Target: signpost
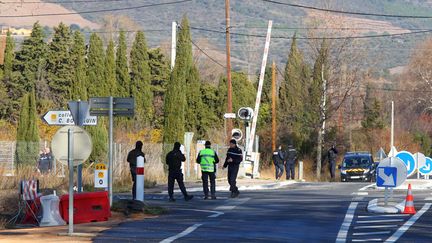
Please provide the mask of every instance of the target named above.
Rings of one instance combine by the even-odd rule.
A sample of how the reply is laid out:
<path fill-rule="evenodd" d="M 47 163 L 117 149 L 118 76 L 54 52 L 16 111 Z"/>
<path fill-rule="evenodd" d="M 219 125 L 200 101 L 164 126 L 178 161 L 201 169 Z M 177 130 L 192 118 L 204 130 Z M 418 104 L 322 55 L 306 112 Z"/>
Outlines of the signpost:
<path fill-rule="evenodd" d="M 54 156 L 62 163 L 68 165 L 69 169 L 69 219 L 68 234 L 71 235 L 73 234 L 73 173 L 73 167 L 82 164 L 90 156 L 92 148 L 92 142 L 90 137 L 86 131 L 81 128 L 77 126 L 67 126 L 59 129 L 54 136 L 52 140 L 52 151 Z"/>
<path fill-rule="evenodd" d="M 52 111 L 48 111 L 42 118 L 48 125 L 56 125 L 60 126 L 75 125 L 74 120 L 70 111 L 68 110 L 56 110 Z M 97 125 L 97 117 L 95 116 L 91 116 L 87 114 L 84 119 L 83 125 Z"/>
<path fill-rule="evenodd" d="M 95 188 L 107 188 L 108 186 L 108 178 L 107 167 L 105 163 L 97 163 L 95 166 L 94 176 Z"/>
<path fill-rule="evenodd" d="M 134 98 L 129 98 L 115 97 L 109 96 L 111 97 L 94 97 L 89 99 L 90 105 L 90 115 L 99 116 L 109 116 L 109 154 L 108 177 L 108 185 L 109 197 L 110 207 L 112 204 L 112 199 L 113 165 L 113 116 L 126 116 L 133 117 L 135 105 Z"/>
<path fill-rule="evenodd" d="M 402 160 L 396 157 L 388 157 L 379 163 L 379 165 L 377 168 L 377 178 L 376 182 L 378 187 L 386 187 L 385 194 L 385 205 L 389 204 L 388 203 L 388 188 L 392 188 L 400 186 L 407 178 L 407 168 Z"/>

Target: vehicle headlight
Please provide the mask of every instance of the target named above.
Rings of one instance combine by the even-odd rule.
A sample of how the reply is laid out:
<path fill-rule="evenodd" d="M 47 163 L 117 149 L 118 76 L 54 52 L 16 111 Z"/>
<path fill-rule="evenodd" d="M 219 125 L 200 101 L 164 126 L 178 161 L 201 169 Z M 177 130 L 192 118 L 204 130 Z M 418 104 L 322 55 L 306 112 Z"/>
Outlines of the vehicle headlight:
<path fill-rule="evenodd" d="M 341 173 L 344 174 L 346 174 L 346 170 L 345 169 L 341 169 Z"/>
<path fill-rule="evenodd" d="M 370 169 L 368 168 L 369 169 L 365 169 L 363 173 L 365 173 L 363 174 L 369 173 Z"/>

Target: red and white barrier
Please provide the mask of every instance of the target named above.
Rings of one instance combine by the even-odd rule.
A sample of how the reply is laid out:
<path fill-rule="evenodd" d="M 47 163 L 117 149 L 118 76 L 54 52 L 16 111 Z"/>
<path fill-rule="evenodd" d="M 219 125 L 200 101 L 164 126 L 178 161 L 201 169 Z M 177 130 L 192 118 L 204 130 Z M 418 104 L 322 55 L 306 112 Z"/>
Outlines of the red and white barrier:
<path fill-rule="evenodd" d="M 142 201 L 143 203 L 144 199 L 144 157 L 142 156 L 138 156 L 140 157 L 137 157 L 136 177 L 136 200 Z"/>

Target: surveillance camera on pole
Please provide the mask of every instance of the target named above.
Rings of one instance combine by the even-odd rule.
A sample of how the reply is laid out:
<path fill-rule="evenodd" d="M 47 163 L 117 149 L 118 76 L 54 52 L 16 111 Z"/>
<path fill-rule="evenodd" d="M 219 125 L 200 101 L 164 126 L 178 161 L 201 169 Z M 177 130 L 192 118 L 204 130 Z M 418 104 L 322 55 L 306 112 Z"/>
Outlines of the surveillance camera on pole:
<path fill-rule="evenodd" d="M 243 136 L 243 134 L 241 130 L 237 128 L 233 129 L 232 129 L 231 135 L 232 133 L 232 139 L 236 140 L 237 141 L 241 140 Z"/>
<path fill-rule="evenodd" d="M 254 113 L 252 108 L 248 107 L 243 107 L 238 110 L 238 116 L 241 120 L 250 121 L 253 117 Z"/>

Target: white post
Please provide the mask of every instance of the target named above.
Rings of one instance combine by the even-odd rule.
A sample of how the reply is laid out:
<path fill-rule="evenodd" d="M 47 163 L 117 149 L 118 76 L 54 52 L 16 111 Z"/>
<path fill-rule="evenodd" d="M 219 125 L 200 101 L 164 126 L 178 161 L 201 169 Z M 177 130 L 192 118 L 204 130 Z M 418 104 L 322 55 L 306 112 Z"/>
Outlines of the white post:
<path fill-rule="evenodd" d="M 144 157 L 142 156 L 138 156 L 140 157 L 137 157 L 136 177 L 136 200 L 144 202 Z"/>
<path fill-rule="evenodd" d="M 394 101 L 392 101 L 391 104 L 391 136 L 390 147 L 392 154 L 391 152 L 391 156 L 394 156 L 393 152 L 394 140 Z"/>
<path fill-rule="evenodd" d="M 109 161 L 108 170 L 108 184 L 109 200 L 110 206 L 112 206 L 113 192 L 113 98 L 111 95 L 109 98 L 109 140 L 108 157 Z"/>
<path fill-rule="evenodd" d="M 172 22 L 172 35 L 171 52 L 171 71 L 172 71 L 175 65 L 176 53 L 176 36 L 177 24 L 176 22 Z"/>
<path fill-rule="evenodd" d="M 74 229 L 73 231 L 74 220 L 73 222 L 74 217 L 73 212 L 73 195 L 74 197 L 73 190 L 74 173 L 73 164 L 73 133 L 73 129 L 68 129 L 68 157 L 69 177 L 69 200 L 68 219 L 69 217 L 68 234 L 72 236 Z"/>
<path fill-rule="evenodd" d="M 299 176 L 299 181 L 303 181 L 303 161 L 299 161 L 299 174 L 298 172 Z"/>

